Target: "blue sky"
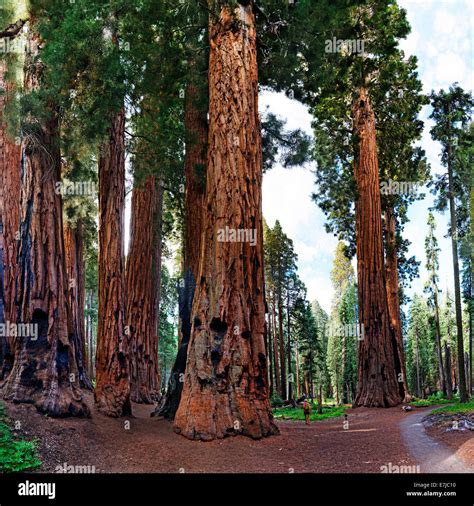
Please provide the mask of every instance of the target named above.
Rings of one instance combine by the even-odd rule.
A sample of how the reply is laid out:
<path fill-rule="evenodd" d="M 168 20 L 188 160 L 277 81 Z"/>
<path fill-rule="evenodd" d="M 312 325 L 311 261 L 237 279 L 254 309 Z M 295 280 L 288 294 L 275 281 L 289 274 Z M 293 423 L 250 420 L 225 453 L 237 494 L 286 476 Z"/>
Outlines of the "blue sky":
<path fill-rule="evenodd" d="M 298 259 L 299 275 L 308 288 L 309 300 L 317 299 L 325 309 L 329 312 L 333 292 L 330 280 L 330 272 L 337 240 L 325 232 L 324 225 L 325 219 L 323 214 L 311 200 L 310 194 L 317 191 L 311 171 L 314 167 L 287 169 L 277 166 L 264 176 L 263 187 L 263 212 L 268 223 L 272 226 L 277 218 L 281 223 L 284 231 L 293 239 Z M 474 0 L 399 0 L 399 4 L 406 9 L 412 32 L 400 45 L 407 55 L 413 54 L 418 57 L 419 75 L 426 93 L 448 87 L 455 82 L 467 90 L 473 90 Z M 404 237 L 412 242 L 409 253 L 421 261 L 419 278 L 414 281 L 408 295 L 422 291 L 426 278 L 424 266 L 424 239 L 427 233 L 426 222 L 429 208 L 433 202 L 433 196 L 425 191 L 425 199 L 412 205 L 409 211 L 410 222 L 405 225 Z M 289 128 L 301 128 L 311 134 L 311 117 L 304 106 L 282 95 L 263 91 L 260 98 L 261 111 L 268 105 L 273 113 L 287 119 Z M 444 290 L 453 286 L 451 247 L 450 240 L 444 237 L 448 227 L 448 215 L 437 214 L 437 236 L 441 250 L 440 257 L 440 287 Z M 430 106 L 425 106 L 420 117 L 425 121 L 424 133 L 420 144 L 425 150 L 433 173 L 442 172 L 439 160 L 440 145 L 432 140 L 428 131 L 433 124 L 427 119 L 430 113 Z"/>

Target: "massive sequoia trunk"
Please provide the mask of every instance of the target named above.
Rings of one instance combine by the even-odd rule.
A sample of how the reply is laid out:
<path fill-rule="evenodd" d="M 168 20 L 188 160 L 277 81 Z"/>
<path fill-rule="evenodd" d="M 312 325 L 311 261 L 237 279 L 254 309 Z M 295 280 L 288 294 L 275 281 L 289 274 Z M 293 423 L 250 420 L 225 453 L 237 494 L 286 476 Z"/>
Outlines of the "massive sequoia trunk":
<path fill-rule="evenodd" d="M 142 186 L 134 187 L 132 199 L 130 247 L 127 263 L 126 281 L 127 285 L 127 321 L 130 332 L 130 368 L 131 398 L 132 402 L 151 404 L 158 398 L 160 387 L 158 364 L 158 317 L 159 311 L 161 260 L 161 219 L 163 192 L 162 182 L 152 175 L 148 175 Z"/>
<path fill-rule="evenodd" d="M 108 142 L 102 149 L 99 162 L 99 306 L 96 359 L 96 383 L 95 398 L 99 410 L 107 416 L 117 417 L 131 414 L 129 372 L 129 341 L 125 318 L 125 282 L 124 259 L 124 241 L 123 236 L 124 224 L 125 182 L 125 151 L 124 142 L 125 114 L 123 108 L 113 119 Z"/>
<path fill-rule="evenodd" d="M 156 413 L 170 420 L 174 419 L 181 397 L 187 358 L 188 347 L 191 331 L 191 314 L 201 251 L 202 226 L 206 176 L 208 132 L 207 110 L 201 106 L 206 101 L 203 90 L 191 82 L 186 86 L 184 124 L 186 133 L 185 176 L 185 209 L 184 242 L 183 254 L 184 258 L 184 286 L 179 288 L 179 314 L 180 334 L 181 338 L 176 359 L 171 372 L 166 393 Z M 191 73 L 195 71 L 196 62 L 191 62 Z"/>
<path fill-rule="evenodd" d="M 233 12 L 228 5 L 211 1 L 211 7 L 219 6 L 219 17 L 210 21 L 210 55 L 209 66 L 210 116 L 206 206 L 204 212 L 204 228 L 196 295 L 194 300 L 192 328 L 182 396 L 174 424 L 175 430 L 188 438 L 206 440 L 239 434 L 257 438 L 277 433 L 278 429 L 273 422 L 268 398 L 267 371 L 264 336 L 265 322 L 262 209 L 261 196 L 262 169 L 261 136 L 258 112 L 258 85 L 255 24 L 252 10 L 253 2 L 242 2 Z M 230 231 L 240 235 L 240 241 L 226 240 L 232 237 Z M 250 234 L 254 234 L 254 240 L 248 240 Z"/>
<path fill-rule="evenodd" d="M 83 224 L 80 220 L 75 227 L 68 225 L 65 226 L 64 236 L 66 256 L 66 266 L 68 278 L 68 299 L 71 313 L 72 325 L 72 337 L 74 341 L 80 386 L 92 390 L 92 385 L 87 374 L 86 353 L 85 340 L 86 342 L 85 329 L 85 274 L 84 251 L 84 233 Z"/>
<path fill-rule="evenodd" d="M 14 302 L 15 284 L 17 276 L 17 252 L 20 211 L 20 192 L 21 186 L 20 169 L 21 151 L 19 143 L 15 143 L 7 133 L 7 125 L 3 115 L 7 102 L 12 91 L 12 85 L 5 79 L 6 67 L 5 62 L 0 62 L 0 88 L 5 91 L 0 96 L 0 257 L 0 282 L 1 286 L 0 301 L 0 323 L 16 321 L 15 306 Z M 0 337 L 0 382 L 7 376 L 13 366 L 12 339 L 5 337 Z"/>
<path fill-rule="evenodd" d="M 398 376 L 401 371 L 401 365 L 398 356 L 396 335 L 390 325 L 389 311 L 387 298 L 382 231 L 380 190 L 379 184 L 375 121 L 374 115 L 366 89 L 362 87 L 353 105 L 353 117 L 356 151 L 354 170 L 358 195 L 356 203 L 356 239 L 358 282 L 359 320 L 364 327 L 364 337 L 359 342 L 358 369 L 358 390 L 354 406 L 379 407 L 397 406 L 403 399 L 404 395 L 403 383 L 398 383 Z"/>
<path fill-rule="evenodd" d="M 398 252 L 396 234 L 396 218 L 393 207 L 390 204 L 386 206 L 385 213 L 386 240 L 387 244 L 386 253 L 386 280 L 387 298 L 389 313 L 391 327 L 396 337 L 396 349 L 401 370 L 401 375 L 398 379 L 403 389 L 403 402 L 409 402 L 410 398 L 406 374 L 405 358 L 400 309 L 400 303 L 398 269 Z"/>
<path fill-rule="evenodd" d="M 18 402 L 33 402 L 39 410 L 52 416 L 88 415 L 89 411 L 81 398 L 71 322 L 67 300 L 67 281 L 63 235 L 62 208 L 61 197 L 55 191 L 56 184 L 60 179 L 60 160 L 58 123 L 52 108 L 49 118 L 30 122 L 31 132 L 21 143 L 21 156 L 20 240 L 18 254 L 18 274 L 16 294 L 17 310 L 15 322 L 29 325 L 23 335 L 14 340 L 14 364 L 3 391 L 6 398 Z M 40 87 L 42 66 L 38 56 L 39 41 L 30 27 L 30 52 L 26 53 L 25 70 L 25 89 L 29 91 Z"/>

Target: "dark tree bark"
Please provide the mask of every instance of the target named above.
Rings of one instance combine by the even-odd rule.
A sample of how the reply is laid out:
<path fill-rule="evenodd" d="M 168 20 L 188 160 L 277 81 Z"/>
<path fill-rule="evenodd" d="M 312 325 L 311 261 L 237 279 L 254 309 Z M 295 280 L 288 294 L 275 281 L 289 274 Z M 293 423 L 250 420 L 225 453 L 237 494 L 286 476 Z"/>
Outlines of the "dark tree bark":
<path fill-rule="evenodd" d="M 294 379 L 292 374 L 291 353 L 291 320 L 290 305 L 290 301 L 289 286 L 287 289 L 287 355 L 288 377 L 288 398 L 289 400 L 293 399 L 293 385 Z"/>
<path fill-rule="evenodd" d="M 0 88 L 5 91 L 0 97 L 0 256 L 0 323 L 16 321 L 16 315 L 14 299 L 18 268 L 17 263 L 17 254 L 20 211 L 20 204 L 21 184 L 20 171 L 21 149 L 19 143 L 15 143 L 7 133 L 7 125 L 3 115 L 7 102 L 13 91 L 12 86 L 5 78 L 7 68 L 5 62 L 0 62 Z M 11 370 L 13 363 L 13 340 L 6 337 L 0 337 L 0 382 L 5 379 Z"/>
<path fill-rule="evenodd" d="M 385 209 L 385 214 L 386 240 L 387 244 L 386 253 L 386 277 L 387 299 L 391 326 L 396 337 L 396 349 L 401 370 L 401 375 L 398 379 L 403 388 L 403 402 L 407 402 L 411 401 L 407 380 L 404 349 L 400 308 L 400 303 L 398 269 L 398 252 L 396 236 L 397 220 L 392 205 L 388 204 Z"/>
<path fill-rule="evenodd" d="M 157 400 L 160 390 L 160 381 L 158 367 L 158 323 L 161 273 L 161 218 L 163 203 L 163 185 L 155 176 L 149 175 L 145 180 L 143 186 L 134 187 L 132 198 L 130 249 L 127 261 L 127 316 L 130 333 L 130 348 L 131 398 L 133 402 L 150 404 Z"/>
<path fill-rule="evenodd" d="M 273 395 L 274 391 L 274 383 L 273 362 L 273 358 L 272 360 L 273 354 L 272 350 L 273 348 L 273 337 L 274 333 L 272 327 L 272 320 L 271 315 L 269 312 L 267 322 L 267 336 L 266 351 L 269 362 L 269 372 L 268 376 L 269 386 L 269 393 L 270 399 Z"/>
<path fill-rule="evenodd" d="M 186 365 L 189 340 L 191 332 L 191 311 L 192 307 L 201 251 L 201 241 L 203 229 L 203 214 L 207 160 L 208 130 L 207 111 L 198 105 L 203 101 L 203 90 L 190 83 L 186 87 L 185 104 L 185 128 L 186 132 L 185 175 L 185 215 L 184 238 L 184 286 L 179 288 L 179 308 L 180 340 L 177 356 L 170 375 L 166 393 L 155 414 L 173 421 L 180 402 Z M 195 71 L 193 62 L 191 64 L 191 72 Z"/>
<path fill-rule="evenodd" d="M 281 397 L 282 388 L 281 383 L 280 368 L 278 354 L 278 335 L 276 321 L 276 307 L 275 294 L 273 290 L 272 295 L 272 315 L 273 337 L 273 358 L 275 373 L 275 384 L 276 390 Z"/>
<path fill-rule="evenodd" d="M 446 342 L 444 346 L 445 348 L 445 372 L 446 384 L 447 398 L 451 400 L 453 395 L 452 376 L 452 369 L 451 356 L 450 347 Z"/>
<path fill-rule="evenodd" d="M 82 399 L 78 379 L 78 371 L 69 310 L 67 300 L 67 279 L 63 236 L 62 203 L 60 195 L 55 192 L 55 185 L 60 179 L 60 155 L 58 141 L 59 136 L 58 125 L 54 110 L 49 110 L 50 118 L 34 122 L 34 131 L 22 141 L 22 154 L 21 163 L 22 171 L 21 188 L 20 241 L 18 255 L 18 276 L 16 293 L 17 316 L 14 322 L 32 324 L 37 331 L 28 336 L 16 338 L 14 342 L 14 364 L 3 391 L 6 398 L 15 402 L 33 402 L 37 409 L 52 416 L 89 415 L 89 410 Z M 34 23 L 31 22 L 29 37 L 31 52 L 26 53 L 25 68 L 25 90 L 30 91 L 40 88 L 42 65 L 39 58 L 39 41 L 33 30 Z"/>
<path fill-rule="evenodd" d="M 124 226 L 125 182 L 125 153 L 124 140 L 125 114 L 123 108 L 113 120 L 109 135 L 109 141 L 102 149 L 99 161 L 99 308 L 96 359 L 96 380 L 95 399 L 99 410 L 107 416 L 118 417 L 131 414 L 129 363 L 129 338 L 126 333 L 125 306 L 125 282 L 123 230 Z"/>
<path fill-rule="evenodd" d="M 279 432 L 272 418 L 268 397 L 267 368 L 264 339 L 265 327 L 264 274 L 263 267 L 263 235 L 261 197 L 262 168 L 261 135 L 258 111 L 258 77 L 255 22 L 252 10 L 253 2 L 240 3 L 233 13 L 228 5 L 221 6 L 218 19 L 211 19 L 209 75 L 210 105 L 209 146 L 206 201 L 202 250 L 196 294 L 193 306 L 193 320 L 182 396 L 174 424 L 175 430 L 188 438 L 206 440 L 238 434 L 259 438 Z M 256 241 L 233 242 L 219 239 L 226 228 L 256 232 Z"/>
<path fill-rule="evenodd" d="M 452 149 L 450 143 L 448 149 L 448 161 L 447 159 L 448 170 L 449 202 L 452 251 L 455 297 L 456 326 L 457 328 L 457 353 L 458 375 L 458 382 L 460 402 L 464 403 L 468 401 L 469 397 L 466 385 L 466 378 L 464 360 L 464 347 L 462 317 L 462 308 L 460 282 L 459 262 L 458 255 L 457 223 L 454 192 L 454 187 L 452 163 Z"/>
<path fill-rule="evenodd" d="M 278 302 L 278 338 L 279 348 L 280 362 L 281 384 L 281 396 L 283 400 L 288 400 L 287 391 L 287 386 L 285 352 L 285 347 L 283 329 L 283 306 L 281 290 L 279 288 L 277 294 Z"/>
<path fill-rule="evenodd" d="M 84 231 L 82 222 L 79 221 L 75 228 L 65 225 L 64 235 L 66 258 L 66 267 L 68 278 L 68 300 L 71 312 L 72 326 L 72 338 L 74 342 L 79 378 L 80 387 L 92 390 L 92 385 L 87 373 L 85 337 L 85 275 L 84 252 Z"/>
<path fill-rule="evenodd" d="M 396 336 L 390 324 L 386 285 L 382 230 L 380 193 L 375 124 L 374 114 L 365 88 L 361 88 L 353 106 L 353 116 L 356 151 L 354 170 L 358 195 L 356 205 L 356 239 L 358 282 L 359 320 L 364 327 L 364 339 L 359 341 L 358 373 L 358 390 L 355 402 L 355 406 L 378 407 L 397 406 L 404 398 L 403 383 L 398 383 L 398 375 L 401 371 Z"/>

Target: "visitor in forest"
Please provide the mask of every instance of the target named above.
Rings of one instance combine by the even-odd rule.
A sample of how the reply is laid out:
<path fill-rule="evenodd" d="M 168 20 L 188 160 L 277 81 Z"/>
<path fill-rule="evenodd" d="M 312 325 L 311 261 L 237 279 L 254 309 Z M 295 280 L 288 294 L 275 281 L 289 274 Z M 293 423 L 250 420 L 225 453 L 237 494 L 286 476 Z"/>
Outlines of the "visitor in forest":
<path fill-rule="evenodd" d="M 305 422 L 308 426 L 310 422 L 310 417 L 311 411 L 309 403 L 305 399 L 303 407 L 305 419 Z"/>

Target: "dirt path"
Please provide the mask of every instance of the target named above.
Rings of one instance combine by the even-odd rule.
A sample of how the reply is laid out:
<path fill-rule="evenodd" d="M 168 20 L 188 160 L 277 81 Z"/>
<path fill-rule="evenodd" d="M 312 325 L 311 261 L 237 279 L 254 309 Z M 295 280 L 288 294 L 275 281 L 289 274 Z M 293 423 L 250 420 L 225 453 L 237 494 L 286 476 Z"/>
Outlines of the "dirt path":
<path fill-rule="evenodd" d="M 470 465 L 464 460 L 457 457 L 452 448 L 433 438 L 428 435 L 421 420 L 435 408 L 412 413 L 405 419 L 401 421 L 400 427 L 402 438 L 412 457 L 420 465 L 420 472 L 431 473 L 470 473 L 474 472 L 474 467 Z"/>
<path fill-rule="evenodd" d="M 303 422 L 291 421 L 278 421 L 281 435 L 256 441 L 240 436 L 205 443 L 188 440 L 174 433 L 171 424 L 167 421 L 150 418 L 151 406 L 134 405 L 134 416 L 127 419 L 111 419 L 94 412 L 92 419 L 52 419 L 41 415 L 31 406 L 6 403 L 10 418 L 21 421 L 22 433 L 30 438 L 39 437 L 44 472 L 55 472 L 57 465 L 94 466 L 96 472 L 109 472 L 220 473 L 225 472 L 274 473 L 329 472 L 356 473 L 361 472 L 380 473 L 382 466 L 393 465 L 403 466 L 416 464 L 405 447 L 400 435 L 399 424 L 407 415 L 400 408 L 348 410 L 348 428 L 343 427 L 343 417 L 313 423 L 307 427 Z"/>

